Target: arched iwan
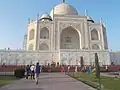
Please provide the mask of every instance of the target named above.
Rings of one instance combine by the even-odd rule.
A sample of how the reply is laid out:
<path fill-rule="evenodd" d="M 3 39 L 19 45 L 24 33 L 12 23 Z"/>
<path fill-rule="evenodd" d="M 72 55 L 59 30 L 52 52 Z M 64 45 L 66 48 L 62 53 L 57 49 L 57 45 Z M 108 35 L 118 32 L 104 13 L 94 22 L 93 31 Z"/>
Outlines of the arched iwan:
<path fill-rule="evenodd" d="M 60 37 L 60 49 L 80 49 L 80 41 L 79 34 L 75 28 L 74 30 L 74 28 L 70 26 L 62 30 Z"/>

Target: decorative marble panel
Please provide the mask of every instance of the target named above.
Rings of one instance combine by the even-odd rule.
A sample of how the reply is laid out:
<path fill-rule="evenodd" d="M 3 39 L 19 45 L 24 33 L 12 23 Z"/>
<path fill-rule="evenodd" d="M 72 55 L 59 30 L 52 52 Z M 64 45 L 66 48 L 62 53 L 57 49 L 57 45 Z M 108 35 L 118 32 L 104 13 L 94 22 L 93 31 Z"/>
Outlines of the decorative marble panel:
<path fill-rule="evenodd" d="M 70 26 L 78 30 L 80 30 L 81 26 L 81 24 L 73 23 L 65 23 L 61 22 L 60 21 L 59 26 L 60 31 Z"/>

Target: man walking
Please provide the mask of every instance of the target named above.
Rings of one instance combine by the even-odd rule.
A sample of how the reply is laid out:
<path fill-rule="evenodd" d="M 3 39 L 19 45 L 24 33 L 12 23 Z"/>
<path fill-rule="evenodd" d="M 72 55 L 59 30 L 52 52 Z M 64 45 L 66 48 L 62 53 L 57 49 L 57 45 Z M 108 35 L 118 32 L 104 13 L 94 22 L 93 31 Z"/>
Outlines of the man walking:
<path fill-rule="evenodd" d="M 39 62 L 37 62 L 35 70 L 35 77 L 36 75 L 35 80 L 37 85 L 38 83 L 39 75 L 41 71 L 41 66 L 40 68 Z"/>

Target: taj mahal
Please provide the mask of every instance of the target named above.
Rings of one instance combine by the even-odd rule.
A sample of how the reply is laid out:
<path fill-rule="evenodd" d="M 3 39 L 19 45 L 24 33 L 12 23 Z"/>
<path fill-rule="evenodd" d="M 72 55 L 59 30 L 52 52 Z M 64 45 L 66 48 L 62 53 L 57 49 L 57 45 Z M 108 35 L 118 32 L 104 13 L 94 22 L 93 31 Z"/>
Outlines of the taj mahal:
<path fill-rule="evenodd" d="M 80 15 L 75 7 L 63 1 L 63 2 L 53 7 L 50 13 L 46 13 L 40 16 L 38 14 L 36 20 L 33 20 L 29 19 L 28 22 L 28 28 L 24 38 L 24 49 L 22 50 L 0 50 L 0 64 L 4 63 L 8 65 L 22 65 L 39 62 L 42 65 L 46 65 L 46 64 L 54 62 L 66 65 L 80 65 L 80 58 L 83 57 L 84 63 L 86 65 L 94 65 L 95 61 L 95 53 L 98 53 L 99 61 L 100 65 L 110 65 L 111 63 L 110 57 L 110 53 L 108 49 L 107 36 L 106 32 L 106 28 L 102 21 L 102 18 L 100 18 L 100 22 L 96 23 L 91 17 L 87 15 L 87 11 L 84 15 Z"/>

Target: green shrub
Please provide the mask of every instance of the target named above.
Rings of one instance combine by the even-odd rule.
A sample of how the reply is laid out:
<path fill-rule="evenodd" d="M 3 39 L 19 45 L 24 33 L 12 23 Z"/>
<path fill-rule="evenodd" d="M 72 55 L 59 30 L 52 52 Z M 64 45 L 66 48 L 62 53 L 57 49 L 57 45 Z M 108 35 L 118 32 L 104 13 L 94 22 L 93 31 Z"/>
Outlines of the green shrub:
<path fill-rule="evenodd" d="M 18 78 L 23 78 L 25 75 L 25 71 L 22 67 L 21 69 L 18 69 L 14 70 L 14 75 Z"/>

